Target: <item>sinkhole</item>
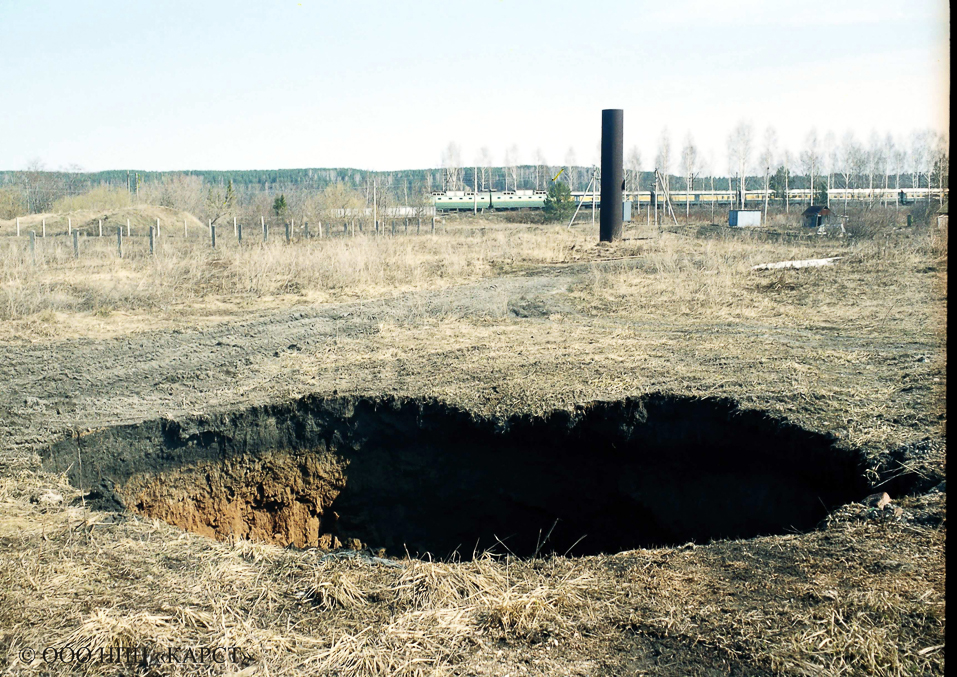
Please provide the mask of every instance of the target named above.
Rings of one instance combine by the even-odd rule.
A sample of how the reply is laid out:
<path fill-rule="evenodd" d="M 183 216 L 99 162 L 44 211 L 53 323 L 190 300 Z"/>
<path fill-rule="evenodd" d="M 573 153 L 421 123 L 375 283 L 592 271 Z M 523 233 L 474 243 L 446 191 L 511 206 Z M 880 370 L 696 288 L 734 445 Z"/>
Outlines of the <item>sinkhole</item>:
<path fill-rule="evenodd" d="M 225 414 L 175 420 L 162 419 L 104 429 L 57 442 L 43 454 L 46 468 L 67 473 L 72 482 L 100 501 L 212 537 L 236 536 L 294 547 L 370 547 L 399 555 L 469 558 L 485 550 L 528 556 L 552 554 L 585 555 L 648 547 L 812 530 L 831 509 L 868 494 L 863 454 L 837 445 L 832 436 L 808 431 L 759 411 L 743 410 L 730 400 L 654 394 L 620 401 L 592 403 L 538 417 L 516 415 L 506 419 L 486 419 L 432 399 L 309 397 Z"/>

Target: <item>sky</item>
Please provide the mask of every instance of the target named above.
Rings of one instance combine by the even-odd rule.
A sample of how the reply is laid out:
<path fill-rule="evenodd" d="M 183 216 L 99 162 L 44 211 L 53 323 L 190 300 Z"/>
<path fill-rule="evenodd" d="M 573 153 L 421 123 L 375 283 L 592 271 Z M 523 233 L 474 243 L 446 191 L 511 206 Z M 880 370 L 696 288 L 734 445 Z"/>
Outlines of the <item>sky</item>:
<path fill-rule="evenodd" d="M 677 152 L 690 133 L 704 160 L 719 170 L 727 166 L 727 137 L 738 122 L 751 123 L 758 139 L 769 125 L 776 130 L 780 147 L 798 151 L 811 129 L 841 137 L 848 129 L 864 141 L 874 132 L 906 138 L 919 129 L 949 133 L 950 8 L 944 0 L 767 0 L 569 1 L 477 0 L 432 2 L 284 0 L 0 0 L 0 169 L 17 170 L 38 159 L 48 168 L 171 170 L 348 167 L 377 170 L 438 167 L 450 142 L 458 145 L 463 164 L 473 164 L 486 146 L 495 164 L 503 164 L 506 148 L 517 147 L 519 162 L 533 164 L 540 153 L 551 165 L 597 163 L 602 108 L 623 108 L 625 149 L 636 147 L 649 170 L 665 130 Z"/>

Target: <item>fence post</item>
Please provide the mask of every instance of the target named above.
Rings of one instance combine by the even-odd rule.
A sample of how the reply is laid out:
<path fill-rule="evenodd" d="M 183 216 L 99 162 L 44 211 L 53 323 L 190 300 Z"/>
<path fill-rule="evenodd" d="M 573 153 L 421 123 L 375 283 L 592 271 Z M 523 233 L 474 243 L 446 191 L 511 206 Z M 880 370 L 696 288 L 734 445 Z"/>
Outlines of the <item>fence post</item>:
<path fill-rule="evenodd" d="M 236 224 L 234 223 L 235 233 L 239 244 L 242 245 L 242 224 Z"/>
<path fill-rule="evenodd" d="M 290 223 L 286 223 L 285 226 L 285 236 L 286 242 L 288 245 L 291 241 L 291 227 Z"/>
<path fill-rule="evenodd" d="M 323 235 L 321 219 L 317 222 L 318 224 L 318 238 L 321 239 Z"/>
<path fill-rule="evenodd" d="M 239 231 L 236 217 L 234 217 L 234 236 L 238 238 L 239 236 Z"/>
<path fill-rule="evenodd" d="M 213 228 L 212 224 L 211 219 L 208 219 L 208 225 L 210 237 L 212 238 Z"/>
<path fill-rule="evenodd" d="M 156 224 L 155 235 L 158 238 L 160 235 L 160 220 L 158 217 L 156 220 Z"/>
<path fill-rule="evenodd" d="M 263 224 L 263 241 L 264 243 L 268 241 L 268 235 L 269 231 L 268 224 Z"/>
<path fill-rule="evenodd" d="M 308 221 L 304 221 L 303 228 L 303 238 L 305 239 L 309 239 L 309 226 Z"/>
<path fill-rule="evenodd" d="M 16 220 L 17 237 L 21 236 L 20 235 L 20 220 L 18 216 Z"/>
<path fill-rule="evenodd" d="M 68 217 L 68 235 L 72 235 L 72 219 Z"/>
<path fill-rule="evenodd" d="M 45 218 L 43 219 L 42 220 L 42 237 L 45 238 L 46 234 L 45 222 Z"/>
<path fill-rule="evenodd" d="M 30 236 L 30 249 L 33 265 L 36 266 L 36 231 L 31 231 Z"/>
<path fill-rule="evenodd" d="M 188 237 L 187 220 L 188 219 L 184 218 L 184 238 Z"/>
<path fill-rule="evenodd" d="M 153 226 L 150 226 L 149 231 L 149 253 L 152 257 L 154 255 L 155 235 Z"/>
<path fill-rule="evenodd" d="M 391 235 L 395 237 L 396 231 L 396 226 L 395 219 L 391 219 Z"/>
<path fill-rule="evenodd" d="M 343 226 L 343 234 L 345 237 L 348 233 L 348 223 L 344 223 Z"/>
<path fill-rule="evenodd" d="M 434 235 L 435 231 L 435 226 L 436 218 L 433 214 L 431 221 L 431 229 L 430 233 Z"/>
<path fill-rule="evenodd" d="M 404 224 L 404 234 L 408 235 L 409 224 L 409 220 L 410 219 L 406 218 Z"/>
<path fill-rule="evenodd" d="M 266 225 L 264 219 L 264 215 L 261 215 L 261 228 L 264 234 L 265 234 L 266 230 Z"/>
<path fill-rule="evenodd" d="M 130 220 L 128 217 L 127 222 L 127 229 L 126 236 L 129 237 L 131 236 L 131 231 Z"/>
<path fill-rule="evenodd" d="M 119 258 L 123 258 L 122 245 L 122 226 L 117 226 L 117 252 Z"/>
<path fill-rule="evenodd" d="M 210 232 L 211 248 L 214 249 L 216 248 L 216 227 L 210 224 Z"/>
<path fill-rule="evenodd" d="M 78 260 L 79 254 L 79 246 L 78 241 L 79 231 L 72 231 L 74 258 Z"/>
<path fill-rule="evenodd" d="M 101 237 L 103 236 L 102 227 L 102 219 L 99 219 L 99 235 L 97 236 Z"/>
<path fill-rule="evenodd" d="M 421 217 L 417 217 L 417 223 L 416 234 L 418 235 L 420 234 L 421 226 Z"/>

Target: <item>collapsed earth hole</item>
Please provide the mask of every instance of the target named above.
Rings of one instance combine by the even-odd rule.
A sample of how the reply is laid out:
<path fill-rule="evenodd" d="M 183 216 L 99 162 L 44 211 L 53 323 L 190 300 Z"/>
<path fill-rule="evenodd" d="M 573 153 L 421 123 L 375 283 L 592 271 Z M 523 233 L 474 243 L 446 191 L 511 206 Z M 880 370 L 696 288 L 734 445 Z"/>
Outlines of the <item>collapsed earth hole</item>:
<path fill-rule="evenodd" d="M 108 429 L 55 443 L 44 456 L 47 468 L 68 472 L 72 482 L 137 513 L 159 518 L 194 532 L 220 538 L 233 535 L 298 547 L 368 546 L 396 554 L 470 557 L 486 548 L 522 556 L 551 553 L 583 555 L 644 547 L 810 530 L 833 508 L 868 494 L 862 454 L 836 445 L 830 436 L 810 432 L 757 411 L 740 410 L 732 401 L 656 395 L 616 402 L 598 402 L 540 417 L 514 416 L 505 420 L 487 420 L 433 400 L 308 397 L 289 403 L 251 408 L 240 412 L 175 421 L 164 419 Z"/>

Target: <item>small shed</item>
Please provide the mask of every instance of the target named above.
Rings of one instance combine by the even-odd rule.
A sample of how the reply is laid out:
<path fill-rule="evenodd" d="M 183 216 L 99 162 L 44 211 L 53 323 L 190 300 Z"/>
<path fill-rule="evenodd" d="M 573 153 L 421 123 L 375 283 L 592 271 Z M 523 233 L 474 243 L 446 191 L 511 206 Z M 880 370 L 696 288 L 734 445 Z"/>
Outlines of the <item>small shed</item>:
<path fill-rule="evenodd" d="M 802 214 L 804 221 L 803 226 L 811 228 L 819 228 L 830 224 L 832 213 L 830 209 L 826 206 L 809 206 Z"/>
<path fill-rule="evenodd" d="M 729 227 L 753 227 L 761 225 L 761 210 L 729 210 Z"/>

